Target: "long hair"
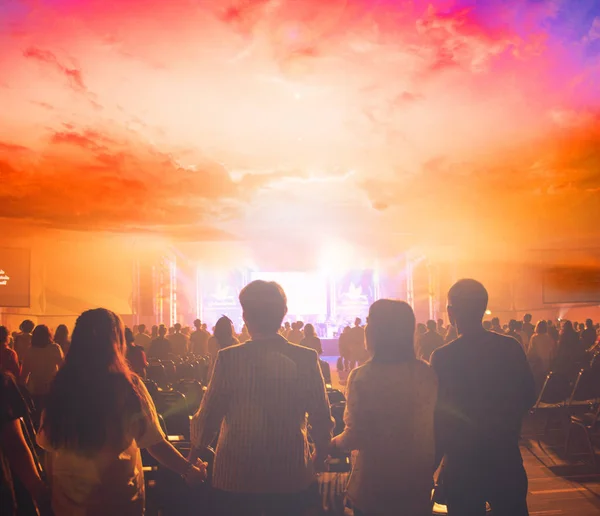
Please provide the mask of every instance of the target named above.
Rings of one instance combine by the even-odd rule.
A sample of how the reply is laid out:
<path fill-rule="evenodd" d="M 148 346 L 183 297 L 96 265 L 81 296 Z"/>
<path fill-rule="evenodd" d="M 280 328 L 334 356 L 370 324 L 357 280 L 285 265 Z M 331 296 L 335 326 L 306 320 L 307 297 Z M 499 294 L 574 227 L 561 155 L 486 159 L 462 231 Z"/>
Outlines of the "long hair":
<path fill-rule="evenodd" d="M 38 348 L 44 348 L 48 346 L 53 342 L 51 333 L 47 325 L 38 325 L 33 331 L 31 341 L 31 346 Z"/>
<path fill-rule="evenodd" d="M 69 340 L 69 331 L 66 325 L 62 324 L 57 327 L 54 337 L 54 342 L 58 344 L 62 347 L 68 344 Z"/>
<path fill-rule="evenodd" d="M 415 351 L 414 346 L 416 323 L 413 309 L 406 302 L 387 299 L 381 299 L 372 304 L 369 311 L 368 324 L 366 329 L 367 343 L 372 355 L 372 363 L 397 363 L 415 360 Z"/>
<path fill-rule="evenodd" d="M 219 349 L 223 349 L 232 345 L 234 342 L 232 321 L 226 316 L 221 316 L 223 317 L 219 318 L 215 325 L 214 336 L 217 340 L 219 344 Z"/>
<path fill-rule="evenodd" d="M 304 328 L 304 336 L 307 337 L 315 337 L 316 335 L 315 329 L 313 325 L 309 323 Z"/>
<path fill-rule="evenodd" d="M 68 449 L 85 455 L 95 453 L 107 445 L 120 450 L 127 444 L 128 430 L 135 418 L 139 418 L 139 432 L 143 432 L 141 413 L 145 409 L 143 399 L 138 387 L 137 378 L 130 370 L 125 358 L 125 343 L 123 323 L 117 315 L 105 309 L 97 309 L 84 312 L 77 320 L 72 336 L 71 346 L 64 365 L 56 376 L 47 398 L 42 427 L 54 449 Z"/>
<path fill-rule="evenodd" d="M 548 329 L 547 322 L 544 320 L 540 320 L 537 324 L 535 331 L 536 334 L 546 334 L 548 333 Z"/>

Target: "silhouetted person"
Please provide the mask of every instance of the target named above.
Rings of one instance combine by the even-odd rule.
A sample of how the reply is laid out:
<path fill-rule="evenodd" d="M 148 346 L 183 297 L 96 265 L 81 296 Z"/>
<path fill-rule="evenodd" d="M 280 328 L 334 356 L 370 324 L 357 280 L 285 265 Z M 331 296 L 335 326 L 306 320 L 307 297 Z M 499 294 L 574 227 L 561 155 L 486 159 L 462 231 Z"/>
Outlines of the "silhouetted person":
<path fill-rule="evenodd" d="M 9 333 L 6 327 L 0 325 L 0 371 L 11 374 L 14 380 L 18 381 L 21 374 L 21 369 L 16 352 L 9 347 Z"/>
<path fill-rule="evenodd" d="M 70 347 L 69 331 L 67 326 L 61 323 L 56 329 L 54 336 L 54 342 L 60 346 L 65 356 L 68 352 Z"/>
<path fill-rule="evenodd" d="M 209 332 L 202 326 L 204 326 L 198 318 L 194 322 L 195 331 L 191 333 L 190 340 L 190 350 L 192 354 L 203 356 L 207 356 L 209 352 L 208 349 L 208 342 L 211 336 Z"/>
<path fill-rule="evenodd" d="M 349 346 L 349 353 L 350 369 L 353 369 L 357 365 L 363 362 L 366 358 L 365 330 L 362 326 L 362 320 L 359 318 L 355 318 L 354 327 L 351 328 L 349 332 L 348 342 Z"/>
<path fill-rule="evenodd" d="M 314 350 L 319 354 L 317 355 L 322 355 L 323 351 L 321 341 L 317 336 L 315 330 L 314 326 L 311 324 L 307 324 L 304 329 L 304 337 L 300 343 L 300 345 Z"/>
<path fill-rule="evenodd" d="M 429 320 L 426 325 L 427 330 L 425 333 L 418 336 L 418 350 L 419 352 L 418 357 L 427 362 L 429 362 L 432 354 L 435 350 L 444 345 L 444 339 L 437 331 L 437 326 L 435 321 Z"/>
<path fill-rule="evenodd" d="M 182 332 L 182 327 L 180 323 L 176 323 L 173 328 L 173 332 L 168 338 L 171 343 L 174 354 L 182 357 L 186 355 L 188 350 L 188 339 Z"/>
<path fill-rule="evenodd" d="M 158 337 L 153 340 L 152 341 L 149 347 L 148 356 L 152 358 L 156 358 L 160 360 L 169 360 L 169 355 L 173 352 L 171 342 L 165 337 L 167 333 L 167 328 L 161 324 L 158 329 Z"/>
<path fill-rule="evenodd" d="M 532 323 L 532 315 L 530 314 L 526 314 L 523 318 L 522 330 L 526 335 L 527 333 L 527 343 L 529 343 L 535 331 L 535 327 Z"/>
<path fill-rule="evenodd" d="M 31 347 L 32 333 L 36 325 L 30 320 L 24 320 L 19 327 L 20 331 L 17 335 L 14 340 L 14 349 L 18 356 L 19 361 L 22 363 L 30 347 Z"/>
<path fill-rule="evenodd" d="M 584 365 L 586 361 L 586 356 L 585 352 L 581 346 L 579 335 L 575 331 L 571 322 L 567 320 L 563 322 L 563 326 L 559 337 L 557 355 L 553 367 L 553 371 L 564 376 L 569 380 L 573 380 L 579 371 Z"/>
<path fill-rule="evenodd" d="M 126 356 L 127 361 L 131 370 L 141 378 L 145 378 L 148 364 L 145 352 L 143 348 L 135 344 L 135 339 L 133 333 L 129 328 L 125 328 Z"/>
<path fill-rule="evenodd" d="M 488 301 L 488 293 L 482 284 L 474 280 L 467 279 L 458 281 L 450 290 L 448 296 L 448 314 L 459 335 L 458 339 L 434 352 L 430 363 L 438 375 L 439 391 L 436 413 L 436 435 L 438 460 L 445 456 L 444 478 L 449 516 L 484 516 L 486 511 L 486 500 L 490 503 L 495 516 L 528 516 L 526 499 L 528 483 L 519 447 L 519 441 L 522 419 L 535 400 L 534 380 L 522 347 L 512 338 L 483 330 L 482 323 Z"/>
<path fill-rule="evenodd" d="M 500 324 L 500 321 L 498 317 L 494 317 L 491 322 L 492 324 L 492 331 L 500 334 L 504 334 L 504 332 Z"/>
<path fill-rule="evenodd" d="M 350 345 L 350 332 L 351 328 L 348 326 L 346 326 L 341 333 L 338 338 L 338 344 L 340 356 L 342 363 L 342 371 L 349 371 L 351 367 L 351 363 L 350 358 L 351 354 Z"/>
<path fill-rule="evenodd" d="M 547 322 L 548 332 L 555 342 L 558 342 L 559 338 L 559 331 L 555 324 L 554 324 L 552 320 L 548 320 Z"/>
<path fill-rule="evenodd" d="M 585 325 L 585 329 L 581 333 L 580 339 L 581 341 L 581 345 L 586 351 L 593 347 L 596 341 L 597 335 L 595 327 L 593 322 L 591 319 L 587 319 Z"/>
<path fill-rule="evenodd" d="M 190 458 L 193 463 L 200 451 L 211 444 L 219 430 L 212 480 L 216 501 L 215 516 L 290 516 L 303 515 L 317 503 L 315 468 L 319 469 L 327 456 L 334 424 L 331 415 L 323 378 L 315 351 L 291 344 L 278 333 L 287 311 L 287 299 L 281 287 L 274 282 L 256 281 L 246 286 L 239 295 L 245 322 L 253 339 L 243 344 L 223 349 L 218 354 L 212 378 L 198 412 L 192 420 L 192 447 Z M 313 455 L 307 439 L 308 424 L 315 450 Z"/>
<path fill-rule="evenodd" d="M 348 379 L 347 404 L 344 419 L 346 426 L 344 432 L 333 440 L 332 447 L 348 451 L 358 450 L 347 494 L 353 503 L 355 516 L 382 515 L 430 516 L 432 511 L 431 492 L 435 452 L 434 429 L 434 412 L 436 403 L 437 381 L 431 368 L 415 357 L 415 316 L 411 307 L 405 302 L 383 299 L 371 304 L 366 331 L 366 343 L 372 357 L 365 365 L 353 370 Z M 432 320 L 434 332 L 436 324 Z"/>
<path fill-rule="evenodd" d="M 214 335 L 208 340 L 208 352 L 211 358 L 213 365 L 216 360 L 218 352 L 222 349 L 235 345 L 239 343 L 238 339 L 234 336 L 234 330 L 232 321 L 226 316 L 221 316 L 215 324 Z"/>
<path fill-rule="evenodd" d="M 135 345 L 141 348 L 142 350 L 147 351 L 152 340 L 150 336 L 146 332 L 146 328 L 145 324 L 140 324 L 138 327 L 138 331 L 134 337 L 135 341 Z"/>
<path fill-rule="evenodd" d="M 507 336 L 514 338 L 522 347 L 524 347 L 521 335 L 517 332 L 518 325 L 517 321 L 513 319 L 512 318 L 509 322 L 509 330 L 507 334 Z"/>
<path fill-rule="evenodd" d="M 294 344 L 300 344 L 300 343 L 304 336 L 301 330 L 302 326 L 300 322 L 293 322 L 286 338 L 290 342 Z"/>

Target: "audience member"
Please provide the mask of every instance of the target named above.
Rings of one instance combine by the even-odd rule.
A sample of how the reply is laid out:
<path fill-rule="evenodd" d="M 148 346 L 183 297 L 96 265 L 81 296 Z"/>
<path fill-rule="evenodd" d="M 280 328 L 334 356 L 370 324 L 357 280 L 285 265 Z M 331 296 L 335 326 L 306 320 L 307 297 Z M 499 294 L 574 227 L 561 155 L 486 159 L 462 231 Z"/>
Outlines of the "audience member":
<path fill-rule="evenodd" d="M 162 360 L 169 360 L 169 355 L 173 354 L 173 350 L 171 342 L 165 337 L 167 333 L 167 329 L 165 325 L 161 324 L 158 329 L 158 337 L 151 341 L 149 348 L 148 355 L 150 358 L 154 358 Z"/>
<path fill-rule="evenodd" d="M 528 358 L 536 383 L 539 388 L 548 372 L 549 372 L 557 351 L 556 343 L 548 333 L 547 322 L 543 320 L 538 322 L 535 332 L 531 340 L 528 352 Z"/>
<path fill-rule="evenodd" d="M 145 352 L 143 348 L 135 344 L 135 338 L 132 331 L 128 328 L 125 328 L 126 358 L 131 370 L 141 378 L 145 378 L 148 364 Z"/>
<path fill-rule="evenodd" d="M 45 516 L 51 515 L 49 490 L 42 480 L 34 462 L 34 458 L 25 438 L 20 420 L 27 417 L 28 410 L 12 375 L 0 372 L 0 513 L 4 516 L 24 516 L 32 514 L 38 514 Z M 17 478 L 26 489 L 26 493 L 19 489 L 15 482 Z"/>
<path fill-rule="evenodd" d="M 532 315 L 530 314 L 525 314 L 523 318 L 522 329 L 522 330 L 527 336 L 526 342 L 529 343 L 535 331 L 535 328 L 531 321 L 532 321 Z"/>
<path fill-rule="evenodd" d="M 482 321 L 488 304 L 488 293 L 482 284 L 474 280 L 460 280 L 450 290 L 448 296 L 448 313 L 451 321 L 458 329 L 459 339 L 433 352 L 431 363 L 440 383 L 436 417 L 437 459 L 444 457 L 444 480 L 449 516 L 484 516 L 486 511 L 486 500 L 490 504 L 495 516 L 527 516 L 528 512 L 526 499 L 528 483 L 519 447 L 519 439 L 522 419 L 536 399 L 533 377 L 522 348 L 514 339 L 483 330 Z"/>
<path fill-rule="evenodd" d="M 348 495 L 353 504 L 355 515 L 367 515 L 390 516 L 394 515 L 429 516 L 432 509 L 431 494 L 435 452 L 434 437 L 434 412 L 437 394 L 437 382 L 434 371 L 414 356 L 415 316 L 410 306 L 404 302 L 384 299 L 377 301 L 371 306 L 366 331 L 366 343 L 372 357 L 368 363 L 352 371 L 349 377 L 344 432 L 332 441 L 332 447 L 344 450 L 358 450 L 348 489 Z M 432 330 L 435 334 L 436 324 L 433 320 Z"/>
<path fill-rule="evenodd" d="M 20 362 L 22 363 L 25 357 L 27 352 L 31 346 L 32 332 L 34 330 L 35 324 L 30 320 L 24 320 L 19 327 L 20 331 L 15 338 L 14 343 L 14 349 L 18 356 Z"/>
<path fill-rule="evenodd" d="M 322 355 L 323 351 L 321 341 L 317 336 L 315 330 L 314 326 L 311 324 L 307 324 L 304 328 L 304 338 L 301 340 L 300 345 L 314 350 L 319 354 L 317 355 Z"/>
<path fill-rule="evenodd" d="M 354 326 L 350 329 L 348 338 L 350 369 L 352 369 L 366 360 L 365 333 L 364 327 L 362 327 L 362 320 L 359 318 L 355 318 Z"/>
<path fill-rule="evenodd" d="M 585 329 L 581 332 L 580 341 L 581 339 L 581 344 L 584 350 L 588 350 L 593 347 L 596 341 L 597 335 L 595 327 L 593 322 L 591 319 L 587 319 L 585 325 Z"/>
<path fill-rule="evenodd" d="M 168 338 L 171 344 L 172 348 L 172 352 L 176 355 L 182 357 L 186 355 L 188 351 L 189 342 L 186 336 L 182 332 L 182 327 L 180 323 L 176 323 L 173 328 L 173 332 Z"/>
<path fill-rule="evenodd" d="M 248 332 L 247 326 L 244 324 L 238 340 L 242 343 L 246 342 L 247 341 L 251 338 Z"/>
<path fill-rule="evenodd" d="M 291 328 L 287 336 L 288 341 L 294 344 L 300 344 L 304 336 L 301 330 L 301 326 L 298 321 L 291 324 Z"/>
<path fill-rule="evenodd" d="M 525 351 L 525 349 L 524 344 L 521 336 L 518 331 L 518 324 L 516 320 L 515 319 L 511 319 L 508 326 L 509 330 L 507 334 L 506 335 L 516 340 L 521 346 Z"/>
<path fill-rule="evenodd" d="M 338 344 L 340 356 L 342 360 L 342 364 L 343 371 L 349 371 L 351 368 L 351 364 L 350 355 L 351 357 L 350 332 L 351 328 L 349 326 L 345 326 L 338 338 Z"/>
<path fill-rule="evenodd" d="M 221 316 L 215 325 L 214 335 L 208 340 L 208 353 L 213 364 L 215 363 L 218 354 L 221 349 L 224 349 L 239 343 L 238 339 L 234 336 L 234 329 L 232 321 L 227 316 Z"/>
<path fill-rule="evenodd" d="M 500 321 L 498 317 L 494 317 L 491 322 L 492 324 L 492 331 L 499 334 L 503 334 L 505 333 L 502 328 L 500 324 Z"/>
<path fill-rule="evenodd" d="M 216 514 L 220 516 L 242 515 L 291 516 L 304 514 L 309 506 L 318 504 L 316 497 L 315 469 L 321 468 L 327 455 L 334 423 L 331 417 L 326 391 L 316 352 L 299 346 L 290 345 L 278 332 L 287 311 L 287 299 L 281 287 L 273 282 L 255 281 L 246 286 L 240 294 L 243 316 L 252 340 L 241 345 L 223 349 L 218 355 L 213 376 L 198 412 L 192 420 L 192 460 L 219 435 L 211 483 L 216 490 Z M 316 452 L 311 457 L 307 440 L 307 427 L 309 423 Z"/>
<path fill-rule="evenodd" d="M 152 339 L 146 332 L 146 324 L 139 324 L 137 333 L 134 332 L 135 336 L 135 345 L 145 351 L 148 350 Z"/>
<path fill-rule="evenodd" d="M 15 380 L 19 380 L 21 373 L 21 367 L 18 360 L 18 357 L 15 351 L 9 347 L 9 333 L 7 328 L 3 326 L 0 326 L 0 371 L 11 374 Z"/>
<path fill-rule="evenodd" d="M 203 325 L 199 319 L 196 319 L 194 322 L 195 331 L 191 334 L 190 339 L 190 350 L 193 354 L 203 356 L 208 356 L 208 343 L 210 335 L 206 330 L 202 328 Z"/>
<path fill-rule="evenodd" d="M 154 404 L 141 380 L 130 371 L 125 358 L 125 341 L 123 324 L 117 315 L 104 309 L 86 311 L 78 318 L 73 334 L 71 349 L 53 384 L 43 416 L 38 443 L 51 457 L 49 472 L 52 488 L 52 507 L 56 516 L 71 515 L 144 515 L 144 481 L 140 450 L 144 448 L 161 464 L 179 474 L 189 483 L 198 483 L 206 478 L 205 464 L 199 464 L 200 468 L 186 460 L 167 442 L 161 429 Z"/>
<path fill-rule="evenodd" d="M 574 329 L 573 324 L 568 320 L 563 322 L 558 342 L 558 347 L 555 361 L 552 370 L 558 374 L 562 374 L 565 378 L 570 379 L 574 378 L 586 361 L 586 356 L 585 351 L 581 345 L 579 335 Z"/>
<path fill-rule="evenodd" d="M 52 337 L 48 327 L 44 325 L 38 325 L 33 332 L 31 342 L 31 346 L 25 355 L 22 366 L 22 381 L 36 402 L 36 407 L 43 408 L 45 398 L 50 389 L 50 386 L 57 372 L 62 365 L 64 360 L 64 356 L 61 348 L 52 341 Z"/>
<path fill-rule="evenodd" d="M 429 320 L 426 326 L 427 330 L 424 334 L 418 335 L 418 340 L 417 344 L 418 350 L 418 356 L 417 357 L 429 363 L 431 355 L 435 350 L 444 345 L 444 339 L 437 331 L 437 326 L 435 321 Z"/>
<path fill-rule="evenodd" d="M 54 335 L 54 342 L 60 346 L 64 356 L 68 353 L 70 346 L 69 331 L 67 326 L 61 323 L 57 328 Z"/>

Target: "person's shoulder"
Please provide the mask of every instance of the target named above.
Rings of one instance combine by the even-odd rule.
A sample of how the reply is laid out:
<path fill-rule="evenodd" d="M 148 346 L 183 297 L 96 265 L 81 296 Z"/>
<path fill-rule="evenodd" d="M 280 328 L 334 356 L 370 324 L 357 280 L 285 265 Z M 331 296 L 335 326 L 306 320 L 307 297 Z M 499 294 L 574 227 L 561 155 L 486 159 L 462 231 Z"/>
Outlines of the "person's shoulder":
<path fill-rule="evenodd" d="M 285 346 L 289 346 L 289 350 L 293 353 L 297 354 L 297 356 L 304 358 L 308 360 L 315 360 L 319 357 L 315 350 L 300 344 L 295 344 L 286 340 L 285 343 L 281 343 Z M 302 339 L 302 343 L 307 339 Z"/>

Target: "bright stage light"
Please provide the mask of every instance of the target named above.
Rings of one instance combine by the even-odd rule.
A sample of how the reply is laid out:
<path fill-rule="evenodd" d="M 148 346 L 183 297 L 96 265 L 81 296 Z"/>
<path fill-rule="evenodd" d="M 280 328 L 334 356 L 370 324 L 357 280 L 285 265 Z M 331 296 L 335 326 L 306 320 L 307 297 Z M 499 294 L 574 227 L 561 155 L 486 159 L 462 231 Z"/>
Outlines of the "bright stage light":
<path fill-rule="evenodd" d="M 321 273 L 328 274 L 337 271 L 355 268 L 356 264 L 356 251 L 354 247 L 346 242 L 338 240 L 329 242 L 323 246 L 319 257 L 318 268 Z"/>

